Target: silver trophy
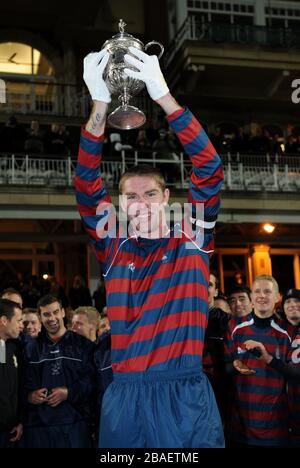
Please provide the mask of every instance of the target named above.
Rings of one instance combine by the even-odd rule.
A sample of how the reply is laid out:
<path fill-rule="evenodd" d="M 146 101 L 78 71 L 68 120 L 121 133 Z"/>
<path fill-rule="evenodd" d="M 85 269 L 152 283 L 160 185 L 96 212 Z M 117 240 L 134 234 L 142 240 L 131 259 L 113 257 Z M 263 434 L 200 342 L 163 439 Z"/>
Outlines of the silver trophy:
<path fill-rule="evenodd" d="M 144 124 L 146 120 L 145 114 L 139 109 L 129 104 L 131 97 L 137 94 L 143 89 L 145 85 L 143 81 L 127 76 L 124 72 L 124 68 L 130 68 L 135 71 L 139 71 L 134 67 L 126 62 L 123 55 L 128 54 L 132 55 L 129 50 L 129 46 L 133 46 L 142 51 L 146 51 L 152 45 L 158 45 L 161 50 L 158 56 L 159 59 L 163 54 L 164 50 L 163 45 L 156 41 L 152 41 L 145 45 L 138 39 L 129 34 L 124 32 L 126 24 L 121 18 L 119 24 L 119 33 L 108 40 L 103 44 L 102 49 L 104 48 L 109 52 L 110 56 L 109 60 L 104 72 L 104 79 L 111 94 L 117 96 L 121 105 L 114 110 L 108 117 L 108 123 L 115 128 L 124 129 L 132 129 L 137 128 Z"/>

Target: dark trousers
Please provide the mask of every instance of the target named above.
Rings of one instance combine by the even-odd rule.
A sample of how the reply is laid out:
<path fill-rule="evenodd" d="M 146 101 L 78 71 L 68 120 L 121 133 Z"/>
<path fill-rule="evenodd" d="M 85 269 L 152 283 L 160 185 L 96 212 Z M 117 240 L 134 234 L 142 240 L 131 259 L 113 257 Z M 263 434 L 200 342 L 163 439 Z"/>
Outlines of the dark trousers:
<path fill-rule="evenodd" d="M 9 440 L 12 436 L 8 431 L 6 432 L 0 432 L 0 448 L 12 448 L 16 445 L 13 443 L 9 441 L 11 440 Z"/>

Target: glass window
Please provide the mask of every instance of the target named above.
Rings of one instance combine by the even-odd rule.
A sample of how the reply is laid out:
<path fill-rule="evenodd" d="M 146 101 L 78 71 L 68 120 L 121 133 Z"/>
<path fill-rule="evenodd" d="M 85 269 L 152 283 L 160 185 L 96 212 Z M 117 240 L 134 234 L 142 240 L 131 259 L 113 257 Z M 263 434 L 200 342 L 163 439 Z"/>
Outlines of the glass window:
<path fill-rule="evenodd" d="M 271 255 L 272 267 L 272 275 L 276 280 L 278 282 L 280 291 L 284 292 L 291 288 L 295 287 L 294 277 L 293 260 L 294 259 L 293 255 Z"/>
<path fill-rule="evenodd" d="M 247 280 L 246 275 L 246 259 L 245 255 L 222 255 L 223 266 L 224 278 L 224 285 L 225 293 L 229 291 L 234 285 L 239 284 L 246 284 Z"/>
<path fill-rule="evenodd" d="M 53 69 L 49 61 L 37 50 L 28 45 L 14 42 L 6 42 L 4 43 L 0 43 L 0 73 L 24 74 L 27 75 L 53 75 Z"/>

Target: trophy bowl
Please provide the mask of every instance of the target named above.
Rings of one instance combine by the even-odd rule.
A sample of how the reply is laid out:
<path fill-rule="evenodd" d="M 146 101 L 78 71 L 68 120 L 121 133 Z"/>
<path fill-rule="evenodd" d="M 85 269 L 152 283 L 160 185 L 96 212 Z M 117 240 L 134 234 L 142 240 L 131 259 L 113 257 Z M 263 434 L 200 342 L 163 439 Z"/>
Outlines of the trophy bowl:
<path fill-rule="evenodd" d="M 146 116 L 141 110 L 134 106 L 129 104 L 130 99 L 141 91 L 145 85 L 143 81 L 130 77 L 125 74 L 124 69 L 127 68 L 138 71 L 135 67 L 125 62 L 124 55 L 129 54 L 133 56 L 130 52 L 129 47 L 132 46 L 142 51 L 146 51 L 152 45 L 157 45 L 161 48 L 158 58 L 162 56 L 165 48 L 158 41 L 152 41 L 145 45 L 138 39 L 129 34 L 124 32 L 126 24 L 121 18 L 119 24 L 119 33 L 108 40 L 103 44 L 102 49 L 106 49 L 109 53 L 110 57 L 104 72 L 103 77 L 110 92 L 113 96 L 117 96 L 121 105 L 108 115 L 108 123 L 115 128 L 126 130 L 137 128 L 144 124 L 146 120 Z"/>

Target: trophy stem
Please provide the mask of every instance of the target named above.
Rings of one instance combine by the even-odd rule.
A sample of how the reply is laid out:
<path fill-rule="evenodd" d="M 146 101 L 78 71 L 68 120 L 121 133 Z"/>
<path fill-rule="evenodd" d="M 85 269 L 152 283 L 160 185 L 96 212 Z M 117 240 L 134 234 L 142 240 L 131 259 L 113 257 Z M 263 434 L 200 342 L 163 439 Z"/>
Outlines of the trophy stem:
<path fill-rule="evenodd" d="M 131 96 L 128 92 L 126 88 L 124 88 L 124 92 L 117 98 L 122 104 L 112 112 L 108 117 L 108 123 L 112 126 L 116 128 L 124 130 L 128 130 L 140 127 L 144 124 L 146 120 L 146 116 L 142 111 L 135 107 L 129 104 Z"/>

